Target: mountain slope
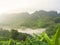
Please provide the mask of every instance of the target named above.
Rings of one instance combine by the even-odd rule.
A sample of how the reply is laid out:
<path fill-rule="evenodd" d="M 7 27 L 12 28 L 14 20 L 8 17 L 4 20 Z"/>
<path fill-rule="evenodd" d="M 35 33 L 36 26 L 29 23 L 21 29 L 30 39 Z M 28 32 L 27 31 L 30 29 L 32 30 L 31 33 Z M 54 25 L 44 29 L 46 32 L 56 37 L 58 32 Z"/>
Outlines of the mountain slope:
<path fill-rule="evenodd" d="M 26 12 L 23 12 L 23 13 L 4 14 L 4 20 L 2 20 L 2 23 L 0 23 L 0 25 L 3 25 L 3 26 L 11 26 L 11 27 L 22 27 L 23 25 L 24 27 L 30 27 L 31 28 L 33 27 L 34 28 L 46 27 L 53 24 L 57 23 L 55 21 L 56 21 L 56 19 L 57 19 L 57 21 L 59 20 L 60 21 L 60 14 L 55 11 L 44 11 L 45 10 L 35 11 L 34 13 L 30 14 Z M 59 17 L 59 19 L 56 18 Z M 59 22 L 58 23 L 59 23 Z"/>

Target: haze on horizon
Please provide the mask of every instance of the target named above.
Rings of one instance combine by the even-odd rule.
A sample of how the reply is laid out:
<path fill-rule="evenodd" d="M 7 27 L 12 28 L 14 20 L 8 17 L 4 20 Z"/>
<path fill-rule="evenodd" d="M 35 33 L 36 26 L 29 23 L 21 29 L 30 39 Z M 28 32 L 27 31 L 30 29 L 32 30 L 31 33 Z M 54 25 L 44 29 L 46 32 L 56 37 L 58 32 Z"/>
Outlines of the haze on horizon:
<path fill-rule="evenodd" d="M 0 14 L 10 12 L 8 13 L 19 12 L 33 12 L 37 10 L 48 10 L 46 11 L 50 10 L 54 10 L 60 12 L 60 7 L 59 3 L 60 5 L 60 0 L 0 0 Z"/>

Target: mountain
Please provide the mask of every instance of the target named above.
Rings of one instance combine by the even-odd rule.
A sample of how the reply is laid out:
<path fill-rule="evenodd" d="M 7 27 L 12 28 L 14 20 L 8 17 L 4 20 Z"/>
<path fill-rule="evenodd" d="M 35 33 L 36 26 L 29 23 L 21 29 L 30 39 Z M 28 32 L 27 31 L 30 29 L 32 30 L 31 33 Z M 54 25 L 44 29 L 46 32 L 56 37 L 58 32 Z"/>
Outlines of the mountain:
<path fill-rule="evenodd" d="M 0 26 L 4 26 L 17 27 L 23 27 L 21 26 L 32 28 L 33 27 L 34 28 L 47 27 L 47 26 L 57 23 L 54 21 L 58 21 L 59 24 L 60 22 L 59 23 L 60 19 L 60 13 L 57 13 L 57 11 L 47 11 L 42 10 L 38 11 L 33 12 L 35 13 L 29 14 L 28 12 L 18 13 L 7 14 L 3 14 L 4 16 L 2 22 L 1 21 Z M 58 19 L 56 18 L 59 17 Z M 0 18 L 0 20 L 1 20 L 1 19 Z"/>

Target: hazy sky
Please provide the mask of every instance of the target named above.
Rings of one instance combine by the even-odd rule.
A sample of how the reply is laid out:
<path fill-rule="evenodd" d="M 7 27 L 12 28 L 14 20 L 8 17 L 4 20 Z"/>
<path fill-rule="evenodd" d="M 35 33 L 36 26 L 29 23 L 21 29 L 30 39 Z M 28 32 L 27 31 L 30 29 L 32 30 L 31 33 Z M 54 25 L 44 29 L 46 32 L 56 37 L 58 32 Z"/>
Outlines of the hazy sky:
<path fill-rule="evenodd" d="M 0 0 L 0 14 L 6 12 L 22 12 L 27 11 L 28 12 L 32 12 L 36 10 L 56 10 L 60 12 L 60 0 Z"/>

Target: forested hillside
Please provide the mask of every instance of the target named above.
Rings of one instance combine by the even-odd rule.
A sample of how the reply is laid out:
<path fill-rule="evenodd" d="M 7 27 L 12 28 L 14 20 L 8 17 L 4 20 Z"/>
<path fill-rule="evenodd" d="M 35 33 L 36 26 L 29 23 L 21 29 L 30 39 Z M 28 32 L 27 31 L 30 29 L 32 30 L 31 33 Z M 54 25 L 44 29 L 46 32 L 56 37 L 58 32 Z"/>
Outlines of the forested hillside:
<path fill-rule="evenodd" d="M 11 26 L 9 27 L 13 26 L 11 27 L 17 27 L 21 28 L 22 27 L 35 28 L 44 28 L 56 23 L 60 23 L 60 13 L 57 13 L 57 11 L 47 11 L 42 10 L 38 11 L 33 12 L 35 13 L 30 14 L 26 12 L 21 13 L 17 13 L 7 14 L 2 14 L 5 16 L 4 19 L 3 19 L 1 24 L 0 25 L 5 26 Z"/>

